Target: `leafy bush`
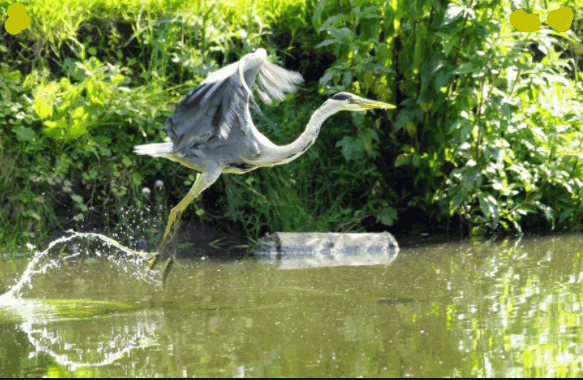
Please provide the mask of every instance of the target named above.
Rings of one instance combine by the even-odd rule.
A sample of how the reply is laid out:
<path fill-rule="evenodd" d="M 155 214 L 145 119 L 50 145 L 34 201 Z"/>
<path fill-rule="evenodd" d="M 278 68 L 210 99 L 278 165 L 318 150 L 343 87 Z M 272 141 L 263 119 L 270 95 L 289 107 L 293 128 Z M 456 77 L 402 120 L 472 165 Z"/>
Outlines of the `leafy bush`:
<path fill-rule="evenodd" d="M 373 157 L 383 156 L 372 173 L 385 173 L 384 180 L 395 178 L 398 168 L 407 168 L 411 182 L 403 187 L 393 181 L 393 191 L 409 194 L 402 196 L 385 191 L 380 198 L 390 199 L 385 206 L 388 225 L 395 221 L 397 209 L 421 208 L 439 223 L 445 216 L 459 215 L 475 234 L 502 228 L 521 232 L 521 216 L 531 213 L 548 220 L 553 229 L 557 223 L 582 222 L 581 152 L 574 148 L 581 144 L 583 119 L 580 99 L 583 89 L 579 77 L 572 84 L 566 77 L 570 60 L 561 59 L 554 49 L 560 42 L 555 34 L 540 30 L 535 41 L 548 53 L 541 63 L 534 62 L 528 47 L 533 42 L 524 32 L 519 36 L 506 25 L 502 3 L 461 1 L 441 7 L 433 2 L 401 2 L 391 9 L 365 1 L 354 2 L 354 6 L 323 21 L 323 12 L 333 13 L 335 2 L 322 1 L 314 15 L 314 24 L 327 38 L 317 46 L 332 50 L 338 59 L 320 80 L 320 86 L 329 93 L 347 89 L 389 100 L 396 99 L 399 109 L 392 132 L 387 123 L 379 130 L 368 124 L 366 130 L 376 144 L 365 144 L 364 140 L 346 138 L 339 145 L 354 147 L 373 147 Z M 400 151 L 392 166 L 391 154 L 380 146 Z M 436 200 L 442 209 L 434 210 Z M 409 14 L 418 16 L 414 21 Z"/>

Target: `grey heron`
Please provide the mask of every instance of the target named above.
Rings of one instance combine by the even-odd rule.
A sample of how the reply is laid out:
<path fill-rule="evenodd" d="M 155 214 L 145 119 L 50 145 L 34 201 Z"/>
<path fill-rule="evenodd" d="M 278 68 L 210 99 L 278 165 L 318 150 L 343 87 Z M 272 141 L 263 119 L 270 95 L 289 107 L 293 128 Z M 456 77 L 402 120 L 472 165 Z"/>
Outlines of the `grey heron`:
<path fill-rule="evenodd" d="M 275 145 L 254 126 L 249 109 L 249 102 L 259 111 L 252 92 L 254 88 L 263 102 L 270 105 L 272 98 L 283 100 L 286 93 L 294 92 L 303 79 L 299 73 L 290 71 L 268 61 L 266 50 L 261 48 L 244 56 L 238 61 L 209 74 L 201 84 L 192 90 L 177 104 L 173 114 L 165 121 L 166 132 L 173 142 L 148 144 L 134 147 L 136 154 L 170 159 L 197 171 L 198 175 L 188 194 L 171 210 L 167 226 L 161 243 L 149 266 L 151 270 L 165 252 L 171 227 L 190 203 L 215 182 L 222 173 L 242 174 L 263 167 L 285 164 L 299 157 L 315 142 L 323 121 L 340 110 L 363 111 L 375 108 L 388 109 L 396 107 L 389 104 L 367 99 L 345 92 L 334 95 L 313 113 L 304 132 L 291 144 L 280 146 Z M 174 259 L 174 252 L 171 252 L 162 277 L 165 283 Z"/>

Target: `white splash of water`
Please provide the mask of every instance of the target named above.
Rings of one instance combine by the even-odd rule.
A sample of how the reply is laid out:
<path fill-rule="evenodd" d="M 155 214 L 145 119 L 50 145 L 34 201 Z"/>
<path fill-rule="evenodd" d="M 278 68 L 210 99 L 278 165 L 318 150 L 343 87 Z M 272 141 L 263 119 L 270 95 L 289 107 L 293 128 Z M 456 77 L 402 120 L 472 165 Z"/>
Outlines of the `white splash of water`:
<path fill-rule="evenodd" d="M 39 269 L 35 269 L 41 260 L 47 256 L 51 249 L 60 243 L 64 243 L 72 240 L 75 238 L 87 238 L 94 237 L 100 239 L 109 247 L 114 247 L 143 264 L 148 259 L 150 255 L 144 252 L 139 252 L 125 247 L 115 240 L 103 235 L 96 233 L 84 233 L 68 230 L 67 232 L 72 234 L 70 236 L 62 237 L 50 243 L 47 249 L 41 252 L 36 252 L 33 258 L 22 275 L 17 283 L 7 292 L 0 296 L 0 304 L 6 305 L 12 304 L 19 299 L 22 289 L 31 282 L 32 277 L 37 274 L 46 274 L 50 269 L 60 268 L 60 260 L 64 260 L 79 256 L 82 253 L 78 249 L 73 254 L 63 257 L 52 259 L 43 264 Z M 131 274 L 150 283 L 162 284 L 153 278 L 152 271 L 143 270 L 139 271 L 133 270 Z M 107 258 L 117 264 L 121 264 L 121 260 L 115 258 L 116 255 L 108 255 Z M 96 250 L 93 253 L 99 257 L 103 256 L 102 251 Z M 122 260 L 127 261 L 127 256 Z M 128 271 L 126 266 L 126 273 Z"/>

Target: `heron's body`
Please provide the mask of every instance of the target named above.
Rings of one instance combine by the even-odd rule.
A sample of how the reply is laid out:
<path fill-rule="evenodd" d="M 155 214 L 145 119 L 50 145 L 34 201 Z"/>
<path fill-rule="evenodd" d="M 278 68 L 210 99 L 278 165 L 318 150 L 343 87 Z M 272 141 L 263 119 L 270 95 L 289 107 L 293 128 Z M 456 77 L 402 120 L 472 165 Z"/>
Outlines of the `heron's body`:
<path fill-rule="evenodd" d="M 200 85 L 188 93 L 177 106 L 173 114 L 166 122 L 166 130 L 173 142 L 135 146 L 135 153 L 171 159 L 200 173 L 188 194 L 171 212 L 163 240 L 151 265 L 152 268 L 164 252 L 171 226 L 177 215 L 183 212 L 189 203 L 215 182 L 222 173 L 242 174 L 258 168 L 284 164 L 294 160 L 306 151 L 316 140 L 323 121 L 331 115 L 342 110 L 362 111 L 371 108 L 394 108 L 388 104 L 369 100 L 347 93 L 339 93 L 324 103 L 312 116 L 305 131 L 293 143 L 283 146 L 276 146 L 254 126 L 249 109 L 250 100 L 257 109 L 251 89 L 255 89 L 264 103 L 271 103 L 271 98 L 283 100 L 286 93 L 294 92 L 303 79 L 299 73 L 288 71 L 268 61 L 265 49 L 246 55 L 236 62 L 208 75 Z M 164 275 L 165 280 L 174 259 L 171 254 Z M 257 85 L 256 78 L 261 86 Z"/>

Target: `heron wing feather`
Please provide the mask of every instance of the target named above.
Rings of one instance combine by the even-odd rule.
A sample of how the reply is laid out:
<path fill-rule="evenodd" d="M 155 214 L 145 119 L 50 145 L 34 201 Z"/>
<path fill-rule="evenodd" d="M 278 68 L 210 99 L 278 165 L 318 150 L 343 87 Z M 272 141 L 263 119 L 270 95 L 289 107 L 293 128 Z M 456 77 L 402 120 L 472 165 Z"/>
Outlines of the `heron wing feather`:
<path fill-rule="evenodd" d="M 286 92 L 294 92 L 297 84 L 301 83 L 303 79 L 299 73 L 289 71 L 277 65 L 266 60 L 266 52 L 262 48 L 255 52 L 247 55 L 240 60 L 208 75 L 202 83 L 187 94 L 177 106 L 172 116 L 167 119 L 166 128 L 168 135 L 172 138 L 175 150 L 185 154 L 193 147 L 205 144 L 216 138 L 226 140 L 231 132 L 232 128 L 241 128 L 246 135 L 252 122 L 245 117 L 251 100 L 255 108 L 259 110 L 250 88 L 255 88 L 263 102 L 270 104 L 272 98 L 283 100 Z M 262 90 L 254 83 L 257 76 Z"/>

